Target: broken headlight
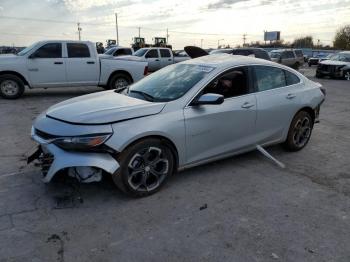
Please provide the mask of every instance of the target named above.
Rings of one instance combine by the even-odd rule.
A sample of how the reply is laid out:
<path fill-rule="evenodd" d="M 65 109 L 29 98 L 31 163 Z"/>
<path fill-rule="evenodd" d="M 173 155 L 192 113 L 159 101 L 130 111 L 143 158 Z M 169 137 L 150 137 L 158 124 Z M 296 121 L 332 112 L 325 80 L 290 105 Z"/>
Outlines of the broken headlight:
<path fill-rule="evenodd" d="M 82 136 L 72 137 L 64 137 L 58 138 L 53 141 L 53 145 L 54 144 L 64 149 L 69 150 L 85 150 L 95 148 L 101 145 L 107 141 L 110 138 L 111 134 L 101 134 L 97 135 Z"/>

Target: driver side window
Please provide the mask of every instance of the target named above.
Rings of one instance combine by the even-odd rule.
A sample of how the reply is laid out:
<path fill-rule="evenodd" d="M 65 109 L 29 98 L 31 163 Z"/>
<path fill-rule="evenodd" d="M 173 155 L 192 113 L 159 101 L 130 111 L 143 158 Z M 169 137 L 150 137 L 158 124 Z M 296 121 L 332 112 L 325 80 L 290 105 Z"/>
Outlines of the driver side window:
<path fill-rule="evenodd" d="M 156 49 L 152 49 L 150 50 L 149 50 L 145 57 L 148 58 L 158 58 L 158 51 Z"/>
<path fill-rule="evenodd" d="M 225 99 L 227 98 L 239 96 L 244 95 L 249 93 L 248 71 L 246 67 L 238 67 L 240 68 L 235 68 L 228 71 L 222 74 L 205 87 L 202 94 L 211 93 L 223 95 Z"/>
<path fill-rule="evenodd" d="M 50 43 L 46 44 L 41 47 L 33 53 L 33 57 L 38 58 L 61 58 L 62 56 L 62 44 L 60 43 Z"/>

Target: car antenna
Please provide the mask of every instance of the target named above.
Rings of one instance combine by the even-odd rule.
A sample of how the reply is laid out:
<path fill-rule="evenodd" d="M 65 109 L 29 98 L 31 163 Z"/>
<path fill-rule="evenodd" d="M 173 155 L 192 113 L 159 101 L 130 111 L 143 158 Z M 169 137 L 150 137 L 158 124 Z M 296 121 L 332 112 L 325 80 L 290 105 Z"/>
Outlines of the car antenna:
<path fill-rule="evenodd" d="M 258 145 L 257 144 L 256 149 L 260 152 L 266 157 L 271 160 L 280 167 L 284 169 L 285 167 L 285 165 L 281 162 L 279 161 L 266 151 L 262 146 Z"/>

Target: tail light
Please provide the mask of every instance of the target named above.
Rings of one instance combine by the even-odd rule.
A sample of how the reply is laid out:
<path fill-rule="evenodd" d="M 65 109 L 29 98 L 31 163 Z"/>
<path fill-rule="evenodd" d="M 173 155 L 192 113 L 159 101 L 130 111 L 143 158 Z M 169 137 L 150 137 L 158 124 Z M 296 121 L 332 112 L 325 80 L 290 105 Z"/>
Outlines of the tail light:
<path fill-rule="evenodd" d="M 145 77 L 148 73 L 148 66 L 145 66 L 144 71 L 144 75 Z"/>

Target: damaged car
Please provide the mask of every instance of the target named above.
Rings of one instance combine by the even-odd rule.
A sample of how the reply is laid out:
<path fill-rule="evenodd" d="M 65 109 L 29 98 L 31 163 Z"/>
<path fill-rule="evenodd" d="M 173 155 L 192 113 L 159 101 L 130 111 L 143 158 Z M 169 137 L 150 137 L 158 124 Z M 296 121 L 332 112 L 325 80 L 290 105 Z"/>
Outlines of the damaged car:
<path fill-rule="evenodd" d="M 317 78 L 321 78 L 325 76 L 328 76 L 332 78 L 342 78 L 346 80 L 350 81 L 350 51 L 343 51 L 345 52 L 340 52 L 330 57 L 330 59 L 319 62 L 316 72 L 316 76 Z"/>
<path fill-rule="evenodd" d="M 220 159 L 257 149 L 265 154 L 269 154 L 262 148 L 270 145 L 282 143 L 287 150 L 298 151 L 305 147 L 310 139 L 314 124 L 318 121 L 320 106 L 326 97 L 321 86 L 291 68 L 265 60 L 249 57 L 224 54 L 217 54 L 189 60 L 166 67 L 129 86 L 120 94 L 113 90 L 81 96 L 56 104 L 38 116 L 33 124 L 31 136 L 39 145 L 36 151 L 28 158 L 28 162 L 35 160 L 42 166 L 43 182 L 50 182 L 55 175 L 61 175 L 65 171 L 82 182 L 100 181 L 102 174 L 109 174 L 118 188 L 124 192 L 136 197 L 146 196 L 157 192 L 174 172 Z"/>

